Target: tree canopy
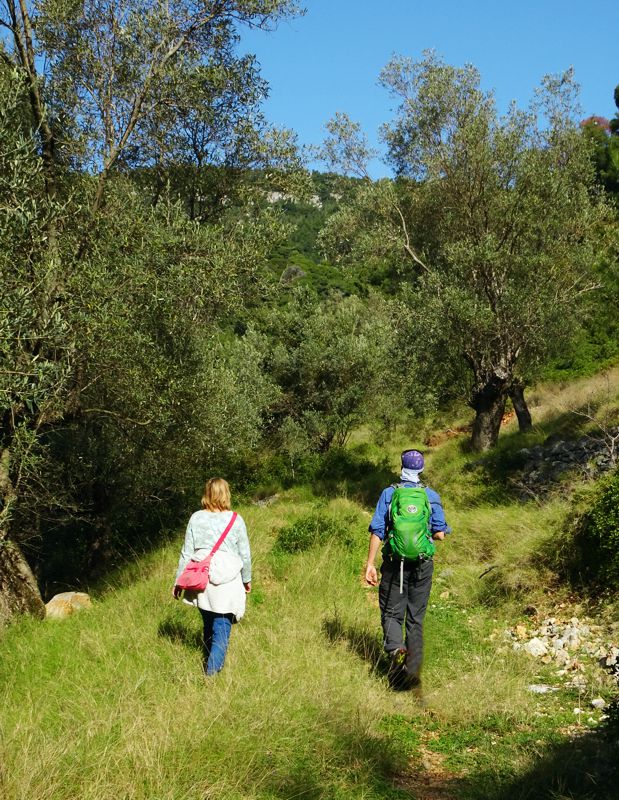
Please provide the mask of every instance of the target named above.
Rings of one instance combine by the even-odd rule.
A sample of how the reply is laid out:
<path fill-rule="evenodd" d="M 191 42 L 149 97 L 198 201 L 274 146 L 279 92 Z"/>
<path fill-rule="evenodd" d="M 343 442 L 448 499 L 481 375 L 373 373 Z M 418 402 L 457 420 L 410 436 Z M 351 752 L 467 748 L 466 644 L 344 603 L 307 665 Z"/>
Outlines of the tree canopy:
<path fill-rule="evenodd" d="M 527 111 L 512 106 L 504 119 L 498 115 L 492 94 L 481 89 L 478 70 L 471 66 L 455 69 L 428 52 L 420 62 L 396 56 L 382 72 L 381 82 L 399 104 L 394 122 L 384 125 L 383 134 L 398 181 L 365 187 L 352 206 L 330 219 L 323 239 L 335 257 L 365 261 L 369 255 L 398 263 L 408 286 L 407 300 L 411 310 L 410 333 L 421 346 L 436 336 L 442 344 L 443 373 L 455 381 L 462 377 L 461 364 L 466 364 L 467 395 L 476 415 L 473 433 L 474 448 L 485 449 L 495 443 L 507 396 L 533 373 L 539 363 L 565 346 L 579 310 L 578 298 L 598 285 L 592 272 L 605 210 L 603 199 L 596 193 L 588 146 L 575 121 L 576 88 L 571 73 L 545 80 Z M 370 215 L 376 222 L 371 228 L 364 221 Z"/>
<path fill-rule="evenodd" d="M 246 217 L 226 212 L 221 187 L 198 201 L 219 211 L 205 227 L 190 219 L 157 169 L 186 162 L 230 171 L 239 186 L 249 165 L 275 169 L 286 165 L 292 181 L 298 161 L 292 136 L 269 129 L 257 107 L 266 90 L 253 58 L 236 54 L 239 25 L 268 28 L 298 10 L 290 0 L 168 0 L 81 2 L 6 0 L 0 12 L 3 40 L 0 64 L 0 131 L 2 168 L 0 215 L 2 299 L 0 305 L 2 369 L 0 376 L 0 613 L 3 618 L 22 606 L 37 608 L 37 592 L 19 548 L 36 548 L 50 565 L 59 539 L 71 539 L 72 564 L 114 547 L 115 523 L 148 531 L 145 514 L 172 514 L 185 485 L 179 464 L 224 461 L 234 443 L 256 441 L 264 398 L 256 369 L 249 390 L 244 380 L 221 408 L 222 389 L 237 384 L 234 376 L 248 372 L 238 343 L 228 341 L 223 332 L 229 316 L 239 312 L 246 298 L 260 291 L 262 266 L 285 229 L 269 207 Z M 139 189 L 148 170 L 154 171 L 149 193 Z"/>

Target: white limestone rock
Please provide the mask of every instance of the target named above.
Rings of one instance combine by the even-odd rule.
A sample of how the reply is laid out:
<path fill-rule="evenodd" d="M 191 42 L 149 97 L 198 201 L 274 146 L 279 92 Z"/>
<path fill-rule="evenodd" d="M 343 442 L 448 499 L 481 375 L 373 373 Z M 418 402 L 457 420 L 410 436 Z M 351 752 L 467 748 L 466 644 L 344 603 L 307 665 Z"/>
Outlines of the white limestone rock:
<path fill-rule="evenodd" d="M 548 650 L 547 643 L 539 638 L 534 638 L 525 644 L 523 649 L 535 657 L 539 657 L 547 654 Z"/>

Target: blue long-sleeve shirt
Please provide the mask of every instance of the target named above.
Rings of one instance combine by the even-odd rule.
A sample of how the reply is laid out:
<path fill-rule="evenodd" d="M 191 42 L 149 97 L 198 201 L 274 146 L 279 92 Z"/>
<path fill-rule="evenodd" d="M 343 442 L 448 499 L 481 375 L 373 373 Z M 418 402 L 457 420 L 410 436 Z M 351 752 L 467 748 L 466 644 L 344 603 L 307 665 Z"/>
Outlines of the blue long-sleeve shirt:
<path fill-rule="evenodd" d="M 448 534 L 452 530 L 447 523 L 439 494 L 432 489 L 421 484 L 405 481 L 396 485 L 400 486 L 413 487 L 420 486 L 425 489 L 431 507 L 430 530 L 432 534 L 442 531 Z M 389 521 L 389 509 L 395 486 L 389 486 L 383 490 L 380 496 L 373 516 L 369 526 L 369 531 L 380 539 L 384 540 Z"/>

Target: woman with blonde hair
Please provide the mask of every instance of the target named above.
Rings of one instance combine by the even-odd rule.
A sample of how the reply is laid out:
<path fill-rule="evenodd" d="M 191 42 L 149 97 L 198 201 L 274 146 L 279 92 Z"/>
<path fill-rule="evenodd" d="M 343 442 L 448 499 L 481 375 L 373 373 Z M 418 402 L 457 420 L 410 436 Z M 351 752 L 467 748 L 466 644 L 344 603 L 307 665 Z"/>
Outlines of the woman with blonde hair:
<path fill-rule="evenodd" d="M 245 612 L 246 594 L 251 591 L 251 556 L 246 526 L 241 516 L 237 514 L 232 525 L 212 559 L 209 572 L 209 582 L 204 592 L 185 592 L 184 601 L 197 607 L 202 615 L 204 628 L 204 670 L 207 675 L 213 675 L 223 668 L 229 640 L 232 624 L 241 619 Z M 176 582 L 190 560 L 200 561 L 207 557 L 232 520 L 230 487 L 223 478 L 212 478 L 206 484 L 201 503 L 202 509 L 193 513 L 189 521 L 176 575 L 173 596 L 178 599 L 182 591 Z"/>

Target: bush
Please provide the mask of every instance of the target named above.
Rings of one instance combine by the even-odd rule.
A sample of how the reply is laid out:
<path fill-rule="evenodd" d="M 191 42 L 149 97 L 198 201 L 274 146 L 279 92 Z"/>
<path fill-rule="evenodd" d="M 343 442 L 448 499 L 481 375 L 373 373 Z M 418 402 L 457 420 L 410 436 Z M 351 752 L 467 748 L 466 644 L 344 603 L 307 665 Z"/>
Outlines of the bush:
<path fill-rule="evenodd" d="M 582 489 L 572 503 L 572 526 L 565 536 L 546 549 L 545 561 L 561 575 L 567 577 L 573 585 L 581 588 L 612 589 L 619 587 L 619 470 L 602 479 L 593 490 Z"/>
<path fill-rule="evenodd" d="M 278 552 L 292 554 L 308 550 L 315 545 L 323 543 L 329 539 L 337 539 L 347 546 L 351 546 L 352 539 L 348 531 L 348 526 L 340 520 L 318 513 L 313 513 L 300 518 L 295 522 L 281 529 L 277 537 L 274 550 Z"/>
<path fill-rule="evenodd" d="M 582 577 L 604 587 L 611 588 L 619 588 L 619 470 L 616 469 L 611 475 L 601 481 L 592 506 L 578 521 L 574 540 L 578 554 Z"/>

